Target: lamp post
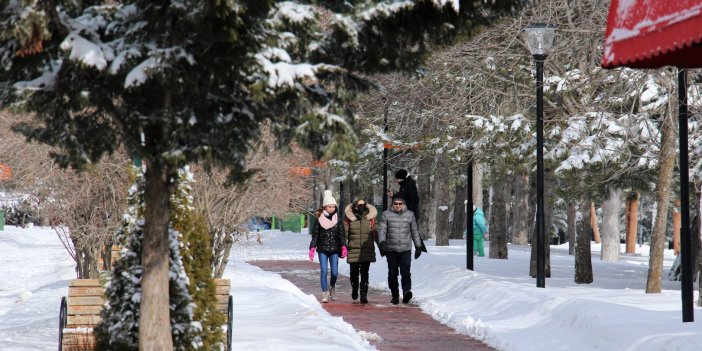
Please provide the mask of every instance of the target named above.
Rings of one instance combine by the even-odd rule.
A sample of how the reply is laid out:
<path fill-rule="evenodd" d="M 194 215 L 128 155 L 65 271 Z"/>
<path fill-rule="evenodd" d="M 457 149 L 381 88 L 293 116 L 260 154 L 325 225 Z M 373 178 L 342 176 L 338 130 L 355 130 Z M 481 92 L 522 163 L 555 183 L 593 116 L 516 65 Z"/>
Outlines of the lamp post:
<path fill-rule="evenodd" d="M 536 234 L 537 256 L 536 266 L 537 270 L 537 287 L 545 288 L 545 263 L 544 232 L 545 228 L 544 219 L 544 177 L 543 154 L 543 65 L 548 52 L 552 47 L 556 26 L 551 24 L 539 23 L 531 23 L 523 30 L 526 43 L 533 57 L 536 64 L 536 90 L 537 94 L 536 109 L 537 149 L 537 189 Z"/>

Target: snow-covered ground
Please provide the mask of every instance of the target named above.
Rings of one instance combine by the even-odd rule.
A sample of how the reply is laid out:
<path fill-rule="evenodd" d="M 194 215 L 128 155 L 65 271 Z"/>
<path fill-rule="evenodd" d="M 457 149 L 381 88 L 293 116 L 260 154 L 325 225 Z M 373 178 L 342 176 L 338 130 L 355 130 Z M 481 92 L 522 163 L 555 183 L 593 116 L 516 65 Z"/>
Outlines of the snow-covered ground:
<path fill-rule="evenodd" d="M 413 289 L 415 300 L 426 313 L 461 332 L 482 340 L 500 350 L 642 350 L 646 351 L 675 350 L 702 350 L 702 308 L 694 307 L 698 322 L 682 323 L 679 283 L 665 281 L 662 294 L 645 294 L 648 257 L 646 246 L 637 247 L 637 256 L 623 255 L 619 264 L 599 261 L 599 246 L 593 244 L 594 284 L 578 285 L 573 282 L 573 257 L 567 254 L 567 245 L 551 247 L 552 278 L 548 278 L 544 289 L 536 288 L 534 279 L 528 276 L 529 247 L 509 246 L 509 260 L 475 259 L 475 273 L 465 269 L 465 245 L 463 241 L 452 241 L 449 247 L 434 247 L 431 239 L 427 242 L 429 253 L 412 262 Z M 224 277 L 232 279 L 232 293 L 234 297 L 233 346 L 234 350 L 374 350 L 367 340 L 376 337 L 372 330 L 356 330 L 341 318 L 329 315 L 318 303 L 317 296 L 307 295 L 279 276 L 245 263 L 249 259 L 306 259 L 309 236 L 305 233 L 261 232 L 262 243 L 253 242 L 237 245 Z M 0 234 L 0 350 L 51 350 L 56 348 L 58 336 L 58 311 L 61 296 L 66 295 L 68 280 L 74 277 L 73 263 L 52 230 L 44 228 L 25 229 L 7 227 Z M 387 290 L 385 262 L 381 260 L 371 265 L 371 286 Z M 674 259 L 671 251 L 666 251 L 665 273 Z M 341 260 L 340 273 L 348 275 L 348 265 Z"/>

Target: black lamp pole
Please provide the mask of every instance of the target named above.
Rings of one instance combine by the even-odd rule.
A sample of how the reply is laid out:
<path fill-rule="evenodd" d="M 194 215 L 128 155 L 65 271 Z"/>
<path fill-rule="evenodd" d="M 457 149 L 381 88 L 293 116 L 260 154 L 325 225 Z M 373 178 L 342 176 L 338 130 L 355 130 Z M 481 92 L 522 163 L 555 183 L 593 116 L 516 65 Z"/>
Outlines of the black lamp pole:
<path fill-rule="evenodd" d="M 536 259 L 537 279 L 537 287 L 545 288 L 545 259 L 544 236 L 544 176 L 543 153 L 543 66 L 546 55 L 539 54 L 533 56 L 536 63 L 536 90 L 537 94 L 536 109 L 537 146 L 537 198 L 536 227 L 537 231 L 536 235 L 537 255 Z"/>
<path fill-rule="evenodd" d="M 472 196 L 473 188 L 473 172 L 472 168 L 473 162 L 471 159 L 467 166 L 467 184 L 466 221 L 466 240 L 467 268 L 469 270 L 474 270 L 474 258 L 473 254 L 474 248 L 474 242 L 473 237 L 474 233 L 473 222 L 473 200 Z"/>
<path fill-rule="evenodd" d="M 383 200 L 382 204 L 383 212 L 388 209 L 388 196 L 387 192 L 388 188 L 387 172 L 388 154 L 388 150 L 384 142 L 383 144 L 383 187 L 382 194 Z M 384 131 L 387 136 L 388 127 L 387 118 L 387 112 L 384 115 Z"/>
<path fill-rule="evenodd" d="M 680 69 L 678 72 L 678 96 L 679 118 L 679 141 L 680 163 L 681 210 L 681 248 L 680 252 L 682 280 L 681 285 L 681 292 L 683 315 L 683 322 L 694 322 L 692 267 L 691 256 L 692 258 L 690 230 L 689 205 L 689 171 L 688 148 L 688 123 L 687 86 L 687 76 L 685 70 Z"/>

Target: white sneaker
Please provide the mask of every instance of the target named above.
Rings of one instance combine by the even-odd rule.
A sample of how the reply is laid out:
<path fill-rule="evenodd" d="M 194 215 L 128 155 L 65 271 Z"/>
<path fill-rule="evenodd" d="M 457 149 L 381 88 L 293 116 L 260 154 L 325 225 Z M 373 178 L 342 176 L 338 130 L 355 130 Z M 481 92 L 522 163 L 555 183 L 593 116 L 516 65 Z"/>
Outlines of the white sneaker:
<path fill-rule="evenodd" d="M 330 290 L 330 299 L 331 301 L 335 301 L 336 300 L 335 287 L 331 287 Z"/>
<path fill-rule="evenodd" d="M 322 294 L 322 298 L 321 302 L 324 303 L 328 303 L 328 294 L 327 292 L 323 292 Z"/>

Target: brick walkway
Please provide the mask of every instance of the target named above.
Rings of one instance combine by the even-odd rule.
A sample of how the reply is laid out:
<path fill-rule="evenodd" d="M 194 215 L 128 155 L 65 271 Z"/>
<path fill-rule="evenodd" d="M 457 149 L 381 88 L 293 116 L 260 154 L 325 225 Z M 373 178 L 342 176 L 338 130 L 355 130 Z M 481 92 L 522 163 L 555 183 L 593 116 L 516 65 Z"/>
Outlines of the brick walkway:
<path fill-rule="evenodd" d="M 369 304 L 361 304 L 351 299 L 351 290 L 349 277 L 340 275 L 337 284 L 337 300 L 326 304 L 321 304 L 329 313 L 335 316 L 339 316 L 359 330 L 378 334 L 382 340 L 368 340 L 379 350 L 385 351 L 398 350 L 436 350 L 465 351 L 469 350 L 482 351 L 495 350 L 485 344 L 468 336 L 457 333 L 452 329 L 434 320 L 426 314 L 415 304 L 404 304 L 394 305 L 390 304 L 390 295 L 382 290 L 369 289 L 368 298 Z M 265 270 L 278 273 L 285 279 L 290 281 L 303 291 L 320 299 L 321 291 L 319 284 L 319 266 L 318 262 L 296 261 L 251 261 L 250 264 L 255 265 Z"/>

